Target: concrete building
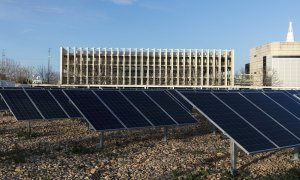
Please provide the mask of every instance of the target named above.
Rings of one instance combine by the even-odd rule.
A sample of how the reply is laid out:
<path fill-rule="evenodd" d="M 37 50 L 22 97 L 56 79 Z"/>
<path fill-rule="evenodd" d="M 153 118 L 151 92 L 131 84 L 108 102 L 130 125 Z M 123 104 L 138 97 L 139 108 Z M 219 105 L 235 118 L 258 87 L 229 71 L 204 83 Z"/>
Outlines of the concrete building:
<path fill-rule="evenodd" d="M 273 42 L 262 45 L 255 48 L 250 49 L 250 73 L 253 77 L 253 85 L 258 86 L 270 86 L 293 87 L 300 87 L 300 42 L 295 42 L 292 25 L 290 21 L 289 25 L 286 42 Z"/>
<path fill-rule="evenodd" d="M 151 49 L 99 48 L 66 48 L 60 47 L 60 81 L 62 85 L 97 85 L 126 86 L 137 86 L 141 85 L 148 86 L 211 86 L 216 85 L 221 86 L 234 85 L 234 50 L 225 50 L 181 49 Z"/>

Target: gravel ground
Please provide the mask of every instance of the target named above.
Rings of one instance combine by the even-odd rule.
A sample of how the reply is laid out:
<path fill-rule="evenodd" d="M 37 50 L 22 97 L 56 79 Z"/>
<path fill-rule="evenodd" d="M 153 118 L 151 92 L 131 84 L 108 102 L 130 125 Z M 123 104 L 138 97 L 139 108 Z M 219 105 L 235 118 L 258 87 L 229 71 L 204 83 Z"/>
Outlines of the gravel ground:
<path fill-rule="evenodd" d="M 163 142 L 163 129 L 141 129 L 137 130 L 105 132 L 104 149 L 98 149 L 98 133 L 88 129 L 87 125 L 84 121 L 76 120 L 36 121 L 31 123 L 31 137 L 27 132 L 27 122 L 17 122 L 12 117 L 2 113 L 0 117 L 0 179 L 300 179 L 300 162 L 291 160 L 292 149 L 275 152 L 263 153 L 251 156 L 247 155 L 241 151 L 238 152 L 238 170 L 235 178 L 229 174 L 229 140 L 219 133 L 214 136 L 211 132 L 212 126 L 205 120 L 198 124 L 171 128 L 168 131 L 168 142 Z"/>

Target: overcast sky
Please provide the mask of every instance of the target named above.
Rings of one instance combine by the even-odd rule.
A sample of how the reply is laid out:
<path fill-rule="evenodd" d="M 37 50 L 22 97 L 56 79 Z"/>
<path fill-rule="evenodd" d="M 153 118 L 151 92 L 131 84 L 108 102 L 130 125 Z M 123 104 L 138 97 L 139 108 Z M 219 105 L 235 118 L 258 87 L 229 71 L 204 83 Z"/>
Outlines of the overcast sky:
<path fill-rule="evenodd" d="M 5 50 L 6 56 L 27 65 L 37 66 L 47 64 L 48 54 L 48 49 L 52 47 L 53 68 L 59 71 L 59 47 L 77 47 L 150 48 L 234 49 L 235 49 L 235 65 L 236 71 L 249 61 L 249 49 L 273 41 L 285 41 L 289 19 L 293 22 L 295 38 L 300 37 L 300 0 L 294 0 L 175 0 L 0 0 L 0 48 Z"/>

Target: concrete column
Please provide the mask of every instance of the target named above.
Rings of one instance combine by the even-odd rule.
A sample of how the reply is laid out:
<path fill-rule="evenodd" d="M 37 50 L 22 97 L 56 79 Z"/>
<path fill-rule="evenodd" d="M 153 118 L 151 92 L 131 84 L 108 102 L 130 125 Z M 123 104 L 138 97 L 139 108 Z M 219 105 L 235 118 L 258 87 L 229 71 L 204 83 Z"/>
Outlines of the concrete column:
<path fill-rule="evenodd" d="M 126 55 L 125 57 L 126 53 L 126 49 L 124 47 L 123 52 L 123 66 L 122 79 L 122 84 L 125 85 L 125 59 Z"/>
<path fill-rule="evenodd" d="M 85 84 L 87 84 L 88 86 L 89 82 L 88 79 L 89 81 L 89 48 L 86 48 L 86 80 Z"/>
<path fill-rule="evenodd" d="M 173 75 L 173 69 L 174 71 L 173 64 L 174 61 L 173 52 L 174 54 L 173 49 L 171 49 L 171 63 L 170 61 L 171 69 L 170 76 L 171 80 L 170 85 L 173 85 L 174 78 Z"/>
<path fill-rule="evenodd" d="M 214 48 L 213 52 L 213 56 L 211 57 L 213 57 L 212 64 L 213 72 L 212 70 L 213 78 L 212 76 L 213 80 L 213 85 L 216 85 L 216 77 L 215 72 L 216 74 L 215 69 L 215 61 L 216 53 Z"/>
<path fill-rule="evenodd" d="M 153 58 L 152 56 L 153 60 L 153 83 L 151 84 L 156 85 L 156 80 L 155 82 L 156 78 L 156 51 L 157 50 L 153 49 Z"/>
<path fill-rule="evenodd" d="M 105 83 L 103 84 L 107 84 L 107 50 L 105 47 L 104 52 L 104 61 L 105 65 L 104 63 L 105 69 L 104 75 L 105 81 L 104 79 Z"/>
<path fill-rule="evenodd" d="M 102 74 L 101 67 L 101 48 L 97 49 L 99 50 L 98 54 L 99 52 L 98 57 L 99 55 L 98 62 L 98 84 L 101 85 L 104 83 L 102 82 L 101 81 L 101 72 Z"/>
<path fill-rule="evenodd" d="M 70 82 L 70 49 L 68 46 L 67 51 L 67 84 L 71 83 Z"/>
<path fill-rule="evenodd" d="M 150 82 L 150 64 L 149 63 L 150 59 L 150 55 L 149 52 L 150 54 L 149 50 L 150 51 L 148 47 L 147 52 L 147 64 L 146 62 L 147 66 L 147 81 L 146 85 L 149 86 L 149 82 L 150 84 L 149 80 Z"/>
<path fill-rule="evenodd" d="M 187 85 L 186 82 L 185 66 L 186 64 L 186 51 L 187 50 L 183 49 L 183 84 L 181 85 Z"/>
<path fill-rule="evenodd" d="M 93 48 L 92 51 L 92 84 L 95 84 L 95 48 Z"/>
<path fill-rule="evenodd" d="M 131 47 L 129 50 L 129 84 L 132 85 L 132 72 L 131 74 L 132 68 L 132 62 L 131 57 L 132 59 L 131 52 Z"/>
<path fill-rule="evenodd" d="M 188 70 L 189 76 L 188 85 L 191 85 L 192 78 L 191 75 L 192 61 L 192 53 L 190 48 L 189 53 L 189 72 Z"/>
<path fill-rule="evenodd" d="M 230 85 L 233 86 L 234 86 L 234 68 L 235 70 L 234 64 L 235 56 L 234 49 L 232 49 L 231 52 L 231 76 Z"/>
<path fill-rule="evenodd" d="M 167 79 L 168 76 L 167 69 L 167 65 L 168 57 L 167 59 L 168 55 L 168 51 L 169 50 L 165 49 L 165 58 L 164 56 L 165 60 L 165 85 L 168 85 L 167 81 L 168 77 Z"/>
<path fill-rule="evenodd" d="M 83 59 L 82 55 L 83 51 L 82 53 L 82 48 L 80 48 L 80 84 L 82 84 L 83 68 L 82 66 L 83 64 Z"/>
<path fill-rule="evenodd" d="M 223 50 L 219 49 L 219 54 L 218 52 L 219 56 L 219 58 L 218 58 L 219 60 L 218 65 L 219 63 L 218 68 L 218 85 L 222 85 L 222 77 L 223 79 L 222 74 L 222 51 Z"/>
<path fill-rule="evenodd" d="M 144 72 L 143 65 L 144 67 L 143 62 L 143 57 L 144 49 L 142 49 L 141 52 L 141 71 L 140 75 L 141 81 L 141 85 L 145 85 L 143 83 L 143 76 Z"/>
<path fill-rule="evenodd" d="M 160 48 L 159 50 L 159 85 L 161 85 L 161 81 L 162 77 L 161 78 L 162 74 L 161 72 L 162 70 L 162 63 L 161 65 L 162 59 L 162 52 Z"/>
<path fill-rule="evenodd" d="M 114 51 L 113 53 L 113 48 L 110 48 L 110 54 L 109 59 L 110 57 L 110 62 L 109 66 L 111 67 L 110 70 L 110 77 L 111 75 L 110 79 L 111 77 L 111 83 L 109 83 L 113 85 L 113 55 Z"/>
<path fill-rule="evenodd" d="M 180 67 L 180 51 L 181 50 L 177 49 L 177 80 L 176 84 L 178 87 L 179 83 L 179 79 L 180 75 L 179 77 Z"/>
<path fill-rule="evenodd" d="M 120 68 L 119 64 L 120 66 L 119 60 L 120 56 L 119 52 L 119 48 L 117 48 L 117 64 L 116 62 L 117 66 L 117 81 L 116 85 L 120 85 L 119 83 L 119 79 L 120 73 L 119 75 L 120 71 L 119 73 Z M 113 59 L 113 56 L 110 57 Z M 115 63 L 112 62 L 113 65 Z M 113 67 L 115 65 L 111 66 Z M 112 71 L 113 73 L 113 68 Z"/>
<path fill-rule="evenodd" d="M 206 71 L 207 69 L 206 76 L 206 81 L 207 79 L 206 85 L 210 86 L 208 85 L 210 85 L 209 73 L 209 69 L 210 65 L 209 67 L 210 59 L 210 51 L 208 48 L 207 53 L 207 61 L 206 66 L 207 64 Z"/>
<path fill-rule="evenodd" d="M 195 65 L 194 77 L 195 81 L 195 85 L 198 85 L 198 70 L 197 72 L 198 68 L 198 51 L 199 50 L 195 49 L 195 61 L 194 65 Z"/>
<path fill-rule="evenodd" d="M 201 49 L 201 86 L 203 86 L 204 78 L 204 57 L 203 53 L 204 53 L 203 49 Z"/>
<path fill-rule="evenodd" d="M 138 55 L 137 49 L 136 47 L 135 52 L 135 85 L 137 85 L 137 80 L 138 76 L 137 71 L 137 62 L 138 58 L 136 57 L 138 56 L 137 53 Z"/>
<path fill-rule="evenodd" d="M 74 55 L 74 59 L 73 66 L 74 64 L 73 74 L 74 72 L 73 77 L 73 83 L 76 84 L 77 84 L 76 81 L 76 77 L 77 75 L 76 70 L 77 66 L 76 68 L 77 64 L 77 60 L 76 62 L 77 56 L 77 52 L 75 46 L 73 50 L 74 52 L 73 51 Z"/>
<path fill-rule="evenodd" d="M 228 58 L 228 52 L 229 51 L 225 50 L 225 86 L 229 85 L 228 84 L 227 82 L 228 76 L 227 78 L 228 74 L 227 72 L 228 70 L 227 62 Z"/>

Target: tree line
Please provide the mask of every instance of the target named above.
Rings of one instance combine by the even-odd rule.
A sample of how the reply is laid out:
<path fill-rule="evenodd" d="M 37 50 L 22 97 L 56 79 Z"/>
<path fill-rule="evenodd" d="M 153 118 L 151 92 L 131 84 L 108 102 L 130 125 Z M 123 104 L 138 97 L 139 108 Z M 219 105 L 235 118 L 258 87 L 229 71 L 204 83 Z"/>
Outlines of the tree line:
<path fill-rule="evenodd" d="M 9 58 L 4 59 L 6 60 L 1 60 L 0 63 L 0 80 L 8 80 L 16 82 L 14 83 L 28 84 L 32 84 L 34 79 L 38 79 L 42 82 L 40 83 L 51 84 L 57 84 L 59 81 L 59 74 L 60 73 L 49 70 L 43 65 L 37 67 L 31 66 L 26 66 L 21 64 L 21 63 Z"/>

